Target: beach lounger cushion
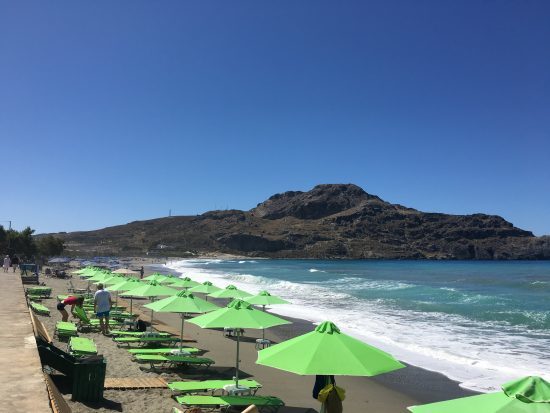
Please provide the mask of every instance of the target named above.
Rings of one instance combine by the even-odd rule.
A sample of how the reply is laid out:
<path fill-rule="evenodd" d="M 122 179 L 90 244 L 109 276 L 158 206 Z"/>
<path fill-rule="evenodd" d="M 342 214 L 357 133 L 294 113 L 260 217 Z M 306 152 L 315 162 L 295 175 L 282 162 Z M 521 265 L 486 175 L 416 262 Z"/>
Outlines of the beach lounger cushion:
<path fill-rule="evenodd" d="M 224 390 L 225 386 L 236 384 L 234 380 L 206 380 L 204 381 L 177 381 L 168 383 L 168 387 L 173 391 L 188 393 L 203 392 L 208 392 L 218 390 Z M 239 380 L 239 387 L 242 387 L 252 389 L 257 389 L 263 386 L 255 380 Z"/>
<path fill-rule="evenodd" d="M 165 348 L 147 348 L 129 349 L 128 352 L 133 355 L 136 354 L 170 354 L 171 352 L 178 351 L 180 347 L 169 347 Z M 191 347 L 183 347 L 182 350 L 188 353 L 197 353 L 203 351 L 197 348 Z"/>
<path fill-rule="evenodd" d="M 152 367 L 156 364 L 183 365 L 196 365 L 209 367 L 211 365 L 215 363 L 214 360 L 205 357 L 187 356 L 166 355 L 150 354 L 136 354 L 135 357 L 136 361 L 143 363 L 150 363 Z"/>
<path fill-rule="evenodd" d="M 35 313 L 44 315 L 48 315 L 50 314 L 50 310 L 48 308 L 41 304 L 34 302 L 30 302 L 30 306 Z"/>
<path fill-rule="evenodd" d="M 284 402 L 279 398 L 272 396 L 212 396 L 192 395 L 176 396 L 176 401 L 181 404 L 187 406 L 244 406 L 255 405 L 260 407 L 269 406 L 277 407 L 284 406 Z"/>
<path fill-rule="evenodd" d="M 168 337 L 159 336 L 161 337 L 115 337 L 114 340 L 116 343 L 123 344 L 127 344 L 136 343 L 140 344 L 159 343 L 180 343 L 180 338 L 170 336 Z"/>
<path fill-rule="evenodd" d="M 132 331 L 116 330 L 112 330 L 110 334 L 118 336 L 139 337 L 170 337 L 173 335 L 172 334 L 164 332 L 153 332 L 153 335 L 149 332 Z"/>
<path fill-rule="evenodd" d="M 65 322 L 61 321 L 56 323 L 56 328 L 55 330 L 58 336 L 76 336 L 78 335 L 77 328 L 76 324 L 69 322 Z"/>
<path fill-rule="evenodd" d="M 87 338 L 79 337 L 71 337 L 69 344 L 69 349 L 71 354 L 79 356 L 89 355 L 93 355 L 97 354 L 97 349 L 95 344 L 93 340 Z"/>
<path fill-rule="evenodd" d="M 90 319 L 83 308 L 75 306 L 73 311 L 74 311 L 75 316 L 79 319 L 82 326 L 87 326 L 96 328 L 100 326 L 100 319 Z M 120 326 L 120 322 L 109 318 L 109 326 Z"/>

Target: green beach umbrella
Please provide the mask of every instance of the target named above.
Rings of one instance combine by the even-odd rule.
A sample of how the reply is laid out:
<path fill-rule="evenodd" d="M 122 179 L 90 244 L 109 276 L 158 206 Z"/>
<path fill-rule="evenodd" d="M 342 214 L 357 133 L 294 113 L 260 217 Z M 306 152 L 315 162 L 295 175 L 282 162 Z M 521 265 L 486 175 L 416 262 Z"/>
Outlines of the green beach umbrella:
<path fill-rule="evenodd" d="M 135 288 L 136 289 L 129 290 L 120 296 L 149 297 L 153 302 L 156 297 L 161 296 L 165 296 L 174 295 L 178 293 L 178 291 L 172 288 L 162 285 L 156 281 L 149 281 Z M 153 316 L 153 310 L 151 310 L 151 330 L 152 332 Z"/>
<path fill-rule="evenodd" d="M 235 382 L 238 388 L 239 364 L 239 354 L 240 336 L 238 329 L 250 328 L 255 329 L 262 329 L 285 324 L 290 324 L 290 322 L 266 312 L 261 311 L 253 308 L 251 304 L 239 299 L 235 299 L 228 306 L 191 319 L 188 321 L 203 328 L 232 328 L 236 329 L 237 345 Z"/>
<path fill-rule="evenodd" d="M 89 292 L 90 288 L 90 284 L 93 282 L 94 283 L 100 283 L 104 281 L 106 279 L 111 277 L 113 275 L 110 273 L 100 269 L 99 269 L 95 271 L 94 275 L 93 275 L 87 279 L 88 283 L 87 289 Z"/>
<path fill-rule="evenodd" d="M 143 306 L 145 307 L 158 312 L 181 313 L 180 353 L 182 353 L 183 340 L 184 322 L 186 314 L 200 314 L 219 309 L 217 305 L 208 302 L 200 298 L 194 296 L 193 294 L 186 291 L 182 291 L 177 294 Z"/>
<path fill-rule="evenodd" d="M 283 304 L 289 304 L 289 302 L 276 296 L 271 295 L 270 293 L 264 290 L 265 291 L 260 291 L 257 295 L 249 297 L 244 298 L 245 301 L 251 304 L 256 305 L 261 305 L 264 312 L 266 305 Z M 265 339 L 265 328 L 262 333 L 262 339 Z"/>
<path fill-rule="evenodd" d="M 289 304 L 289 302 L 276 296 L 271 295 L 268 291 L 260 291 L 257 295 L 249 297 L 243 299 L 253 305 L 262 305 L 265 309 L 265 306 L 277 304 Z"/>
<path fill-rule="evenodd" d="M 92 276 L 88 278 L 88 281 L 95 282 L 102 282 L 106 279 L 112 277 L 112 273 L 103 271 L 104 270 L 101 270 L 97 272 Z"/>
<path fill-rule="evenodd" d="M 144 283 L 140 280 L 133 278 L 126 278 L 121 282 L 117 284 L 113 285 L 109 287 L 109 290 L 116 291 L 128 291 L 136 288 L 143 284 Z M 133 303 L 133 297 L 129 295 L 130 301 L 130 313 L 132 313 Z"/>
<path fill-rule="evenodd" d="M 550 383 L 539 377 L 533 376 L 529 376 L 506 383 L 502 385 L 502 391 L 467 397 L 434 403 L 423 405 L 408 407 L 408 410 L 414 413 L 467 413 L 471 412 L 478 413 L 550 413 Z"/>
<path fill-rule="evenodd" d="M 185 288 L 185 289 L 197 286 L 199 283 L 190 279 L 189 277 L 186 277 L 182 278 L 174 278 L 168 285 L 175 287 Z"/>
<path fill-rule="evenodd" d="M 373 376 L 406 367 L 391 356 L 391 355 L 350 336 L 341 333 L 337 326 L 328 320 L 318 326 L 311 332 L 283 342 L 259 351 L 256 364 L 264 365 L 302 375 L 320 375 Z"/>
<path fill-rule="evenodd" d="M 205 297 L 206 301 L 208 299 L 208 294 L 215 293 L 213 292 L 221 291 L 222 289 L 213 285 L 210 281 L 206 281 L 201 284 L 194 286 L 187 291 L 200 293 L 207 294 L 207 296 Z"/>
<path fill-rule="evenodd" d="M 95 269 L 96 268 L 88 266 L 86 267 L 72 272 L 72 274 L 74 274 L 79 275 L 83 277 L 90 276 L 94 275 Z"/>
<path fill-rule="evenodd" d="M 146 284 L 145 283 L 138 279 L 132 278 L 126 278 L 120 282 L 110 287 L 110 290 L 117 291 L 128 291 L 136 288 L 144 284 Z"/>
<path fill-rule="evenodd" d="M 252 294 L 250 294 L 244 291 L 238 289 L 233 285 L 228 285 L 226 288 L 209 294 L 210 297 L 219 298 L 227 298 L 242 299 L 246 297 L 252 296 Z"/>
<path fill-rule="evenodd" d="M 163 282 L 165 279 L 170 278 L 165 275 L 158 273 L 154 273 L 144 278 L 143 279 L 147 281 L 150 281 Z"/>
<path fill-rule="evenodd" d="M 172 274 L 165 274 L 165 279 L 163 280 L 159 280 L 160 283 L 165 284 L 169 284 L 173 282 L 178 279 L 179 279 L 179 277 Z"/>
<path fill-rule="evenodd" d="M 127 278 L 125 277 L 115 275 L 111 275 L 113 276 L 107 277 L 103 280 L 100 282 L 107 286 L 112 285 L 118 284 L 122 282 L 127 280 Z M 98 284 L 99 282 L 94 283 L 94 284 Z"/>
<path fill-rule="evenodd" d="M 109 286 L 113 285 L 118 284 L 127 280 L 127 279 L 128 278 L 117 275 L 112 275 L 112 273 L 111 272 L 111 276 L 105 278 L 103 281 L 93 283 L 96 284 L 102 283 L 108 290 L 116 292 L 115 297 L 115 305 L 118 305 L 118 291 Z"/>

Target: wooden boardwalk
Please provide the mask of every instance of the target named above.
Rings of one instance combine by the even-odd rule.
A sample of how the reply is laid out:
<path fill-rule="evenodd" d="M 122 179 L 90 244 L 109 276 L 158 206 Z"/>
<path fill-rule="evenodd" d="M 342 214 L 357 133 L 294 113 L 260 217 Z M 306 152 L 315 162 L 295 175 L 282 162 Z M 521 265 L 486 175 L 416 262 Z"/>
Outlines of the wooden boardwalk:
<path fill-rule="evenodd" d="M 24 295 L 24 290 L 19 273 L 0 271 L 1 286 L 0 293 L 0 412 L 19 412 L 52 413 L 50 406 L 47 390 L 36 345 L 29 312 Z"/>

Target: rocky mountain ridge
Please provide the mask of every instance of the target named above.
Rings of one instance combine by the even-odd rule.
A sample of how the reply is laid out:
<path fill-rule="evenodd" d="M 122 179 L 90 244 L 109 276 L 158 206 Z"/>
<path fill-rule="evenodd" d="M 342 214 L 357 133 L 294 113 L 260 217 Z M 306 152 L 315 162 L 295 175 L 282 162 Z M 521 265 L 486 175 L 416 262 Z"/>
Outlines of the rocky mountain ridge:
<path fill-rule="evenodd" d="M 128 224 L 92 231 L 57 234 L 65 239 L 68 250 L 75 254 L 143 255 L 148 252 L 174 256 L 186 256 L 217 252 L 259 257 L 288 258 L 405 259 L 550 259 L 550 237 L 536 237 L 530 232 L 517 228 L 499 216 L 482 214 L 464 215 L 452 215 L 440 213 L 427 213 L 395 204 L 391 204 L 353 184 L 326 184 L 317 186 L 308 192 L 292 191 L 274 195 L 249 211 L 232 210 L 210 211 L 198 216 L 179 216 L 132 222 Z"/>

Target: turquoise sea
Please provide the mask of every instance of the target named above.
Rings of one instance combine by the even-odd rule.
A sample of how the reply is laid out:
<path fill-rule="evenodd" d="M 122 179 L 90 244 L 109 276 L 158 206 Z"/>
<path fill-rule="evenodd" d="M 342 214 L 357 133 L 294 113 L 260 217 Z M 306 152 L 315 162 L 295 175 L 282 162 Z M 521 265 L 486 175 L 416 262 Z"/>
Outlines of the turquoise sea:
<path fill-rule="evenodd" d="M 420 367 L 440 372 L 460 382 L 462 386 L 481 391 L 494 390 L 504 381 L 524 375 L 540 375 L 550 379 L 550 262 L 408 261 L 264 260 L 182 260 L 167 263 L 167 267 L 199 281 L 209 280 L 221 287 L 231 284 L 252 293 L 265 289 L 288 300 L 293 304 L 271 307 L 272 312 L 317 322 L 328 319 L 338 324 L 344 331 L 387 351 L 404 361 Z"/>

